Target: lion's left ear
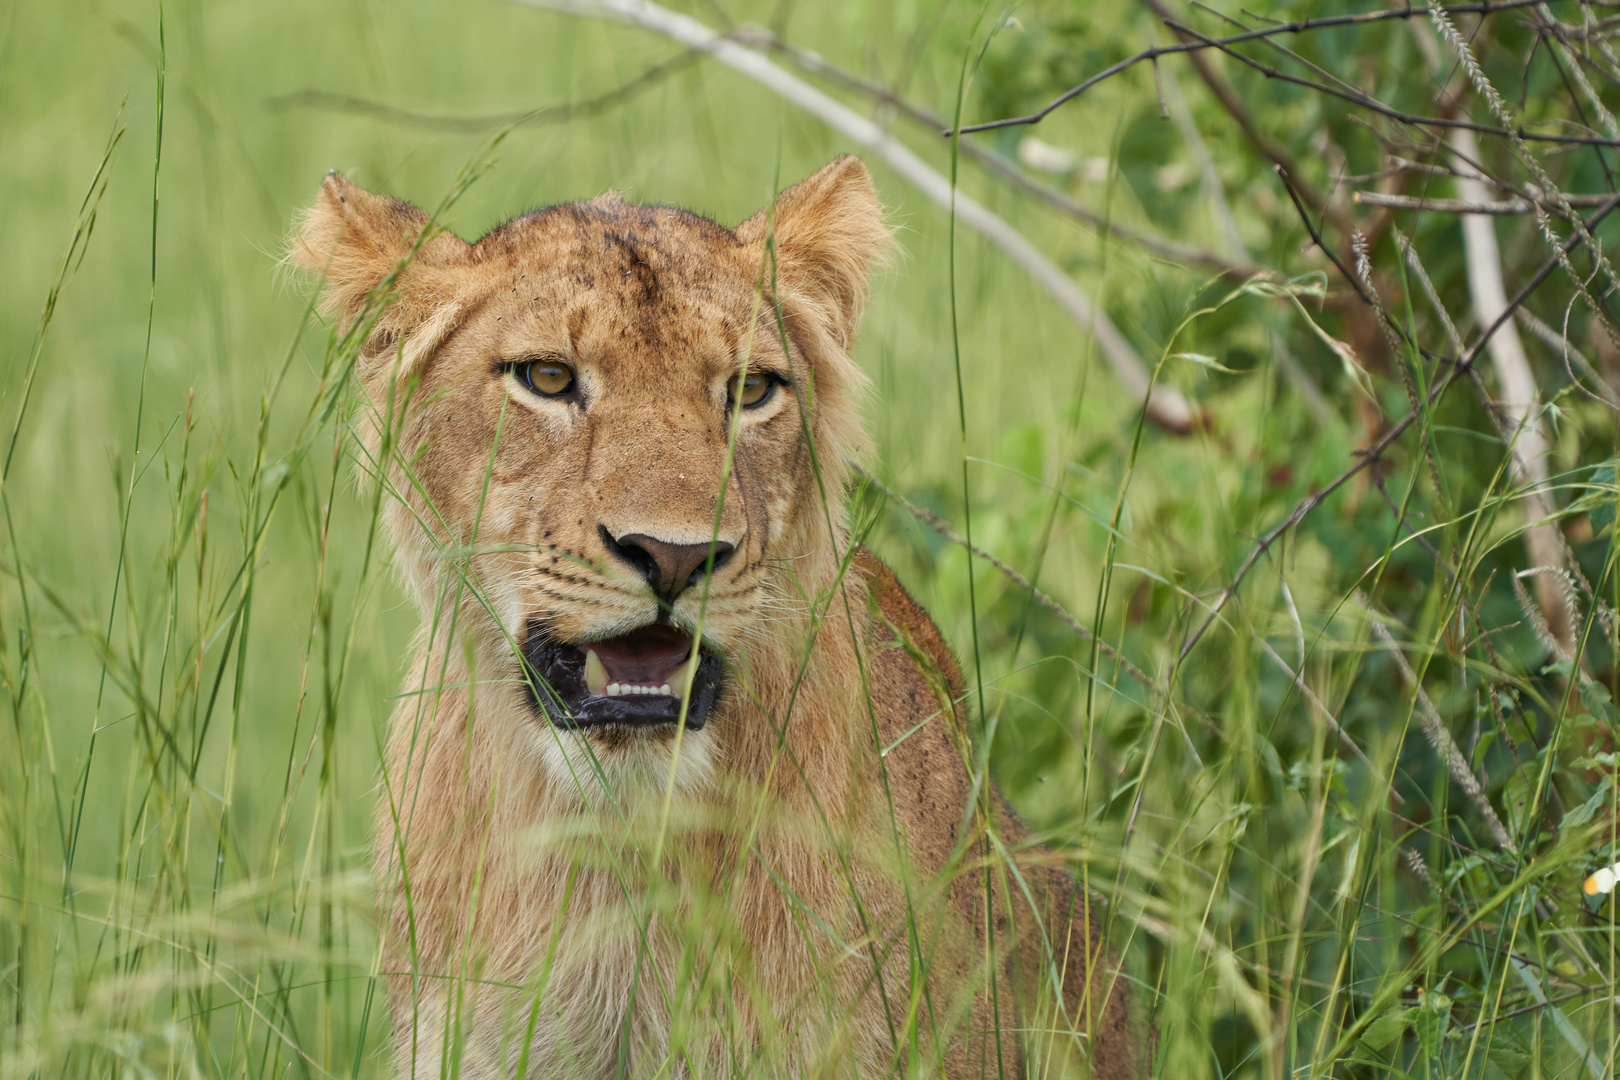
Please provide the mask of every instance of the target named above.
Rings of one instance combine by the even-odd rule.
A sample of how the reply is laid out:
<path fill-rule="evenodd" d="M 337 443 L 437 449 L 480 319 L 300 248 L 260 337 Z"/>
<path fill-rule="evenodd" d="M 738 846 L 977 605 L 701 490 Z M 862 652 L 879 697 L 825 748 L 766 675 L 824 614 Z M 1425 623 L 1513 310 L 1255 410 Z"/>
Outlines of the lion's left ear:
<path fill-rule="evenodd" d="M 812 310 L 841 348 L 848 350 L 855 338 L 868 289 L 868 273 L 871 263 L 882 258 L 892 243 L 869 174 L 858 158 L 844 155 L 781 194 L 775 203 L 774 228 L 778 288 Z M 735 234 L 747 244 L 762 245 L 768 224 L 763 210 L 738 227 Z"/>

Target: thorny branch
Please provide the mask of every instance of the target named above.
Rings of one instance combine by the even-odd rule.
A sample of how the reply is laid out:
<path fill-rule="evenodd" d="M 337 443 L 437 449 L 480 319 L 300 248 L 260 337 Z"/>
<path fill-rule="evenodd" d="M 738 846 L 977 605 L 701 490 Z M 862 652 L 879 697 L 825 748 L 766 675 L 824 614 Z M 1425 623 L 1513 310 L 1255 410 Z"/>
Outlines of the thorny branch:
<path fill-rule="evenodd" d="M 964 548 L 1002 573 L 1021 591 L 1025 591 L 1088 642 L 1096 645 L 1100 651 L 1146 689 L 1161 697 L 1168 695 L 1168 689 L 1153 679 L 1124 657 L 1105 640 L 1099 637 L 1047 594 L 1037 588 L 1021 573 L 981 547 L 970 543 L 947 521 L 931 511 L 912 502 L 886 485 L 861 465 L 851 462 L 851 466 L 859 476 L 887 499 L 948 541 Z"/>
<path fill-rule="evenodd" d="M 1359 90 L 1339 87 L 1293 75 L 1273 66 L 1264 64 L 1183 24 L 1172 21 L 1166 24 L 1178 32 L 1198 38 L 1270 79 L 1276 79 L 1323 95 L 1337 98 L 1403 124 L 1411 126 L 1469 130 L 1477 133 L 1564 145 L 1620 146 L 1620 140 L 1598 136 L 1560 135 L 1530 131 L 1522 127 L 1507 127 L 1442 116 L 1421 116 L 1396 109 Z"/>
<path fill-rule="evenodd" d="M 1029 594 L 1087 642 L 1093 643 L 1121 669 L 1154 695 L 1160 709 L 1170 700 L 1170 688 L 1159 680 L 1154 680 L 1047 594 L 1036 587 L 1021 573 L 978 545 L 971 544 L 955 530 L 951 523 L 931 511 L 912 502 L 880 481 L 858 463 L 850 462 L 852 469 L 875 490 L 946 540 L 964 548 L 1003 574 L 1016 588 Z M 1282 670 L 1337 738 L 1343 748 L 1370 769 L 1372 763 L 1344 729 L 1335 713 L 1305 681 L 1302 667 L 1297 670 L 1262 638 L 1261 643 L 1268 658 Z M 1209 730 L 1217 731 L 1210 718 L 1194 710 L 1195 717 Z M 1398 793 L 1391 794 L 1398 805 L 1405 801 Z M 1195 759 L 1199 756 L 1188 740 L 1188 747 Z"/>

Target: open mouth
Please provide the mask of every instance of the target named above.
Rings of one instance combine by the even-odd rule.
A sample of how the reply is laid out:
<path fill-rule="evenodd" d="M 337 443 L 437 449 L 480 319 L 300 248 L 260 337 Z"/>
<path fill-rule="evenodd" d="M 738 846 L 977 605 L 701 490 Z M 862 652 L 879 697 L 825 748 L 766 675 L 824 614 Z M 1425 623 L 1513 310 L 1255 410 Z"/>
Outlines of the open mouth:
<path fill-rule="evenodd" d="M 652 727 L 679 723 L 683 696 L 690 682 L 690 697 L 684 725 L 692 731 L 703 728 L 716 697 L 723 670 L 719 657 L 694 644 L 692 636 L 667 625 L 649 625 L 620 636 L 573 645 L 550 640 L 537 626 L 531 627 L 523 653 L 537 678 L 530 679 L 530 693 L 553 725 L 575 729 L 612 725 Z"/>

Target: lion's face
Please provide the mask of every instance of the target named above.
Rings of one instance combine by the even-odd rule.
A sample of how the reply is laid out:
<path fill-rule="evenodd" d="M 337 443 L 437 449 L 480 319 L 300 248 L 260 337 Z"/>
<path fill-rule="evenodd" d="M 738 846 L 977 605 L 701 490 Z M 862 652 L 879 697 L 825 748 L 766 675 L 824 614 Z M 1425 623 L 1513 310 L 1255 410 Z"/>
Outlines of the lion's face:
<path fill-rule="evenodd" d="M 454 535 L 480 549 L 503 548 L 471 562 L 506 632 L 537 673 L 538 700 L 554 724 L 577 728 L 608 724 L 656 728 L 677 722 L 687 677 L 694 677 L 686 722 L 694 730 L 705 725 L 725 666 L 715 650 L 739 645 L 780 598 L 773 567 L 815 485 L 800 416 L 807 370 L 779 340 L 771 307 L 758 294 L 759 257 L 727 230 L 680 211 L 606 200 L 545 211 L 514 221 L 483 241 L 482 288 L 422 374 L 410 431 L 421 447 L 417 470 L 427 502 L 441 509 Z M 706 642 L 687 670 L 699 622 Z"/>
<path fill-rule="evenodd" d="M 535 718 L 607 743 L 704 727 L 747 652 L 820 585 L 842 517 L 838 499 L 846 456 L 860 436 L 852 400 L 861 380 L 847 358 L 864 292 L 866 265 L 886 241 L 866 171 L 853 159 L 842 159 L 782 196 L 775 209 L 775 265 L 768 257 L 763 213 L 734 231 L 678 209 L 628 204 L 613 195 L 518 217 L 470 246 L 444 233 L 425 243 L 398 277 L 391 304 L 375 317 L 375 287 L 398 265 L 427 221 L 420 212 L 331 178 L 302 234 L 303 264 L 328 271 L 330 303 L 346 322 L 374 320 L 359 362 L 379 422 L 371 445 L 393 463 L 382 472 L 401 498 L 395 537 L 426 616 L 454 584 L 444 569 L 459 566 L 484 612 L 488 651 L 528 670 Z"/>

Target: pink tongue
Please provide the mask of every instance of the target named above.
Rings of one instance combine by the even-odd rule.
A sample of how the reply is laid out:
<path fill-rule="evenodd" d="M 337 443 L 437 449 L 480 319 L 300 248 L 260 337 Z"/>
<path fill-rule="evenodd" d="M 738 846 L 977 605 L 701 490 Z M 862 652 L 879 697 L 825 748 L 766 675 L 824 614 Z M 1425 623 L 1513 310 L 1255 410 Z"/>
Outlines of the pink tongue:
<path fill-rule="evenodd" d="M 692 652 L 692 640 L 690 636 L 672 628 L 660 626 L 650 626 L 619 637 L 595 642 L 587 647 L 597 652 L 610 682 L 638 684 L 655 686 L 670 682 L 676 671 Z"/>

